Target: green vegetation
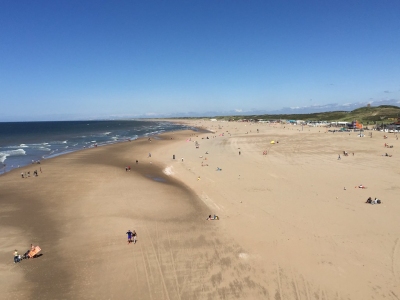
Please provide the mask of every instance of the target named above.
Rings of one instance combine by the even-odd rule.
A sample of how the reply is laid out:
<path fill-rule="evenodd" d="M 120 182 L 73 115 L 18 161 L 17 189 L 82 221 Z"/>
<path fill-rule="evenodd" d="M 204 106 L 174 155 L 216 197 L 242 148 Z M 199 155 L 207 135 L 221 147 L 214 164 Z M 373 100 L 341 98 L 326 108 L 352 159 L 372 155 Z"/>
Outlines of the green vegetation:
<path fill-rule="evenodd" d="M 345 111 L 337 111 L 306 114 L 298 114 L 258 115 L 228 116 L 217 116 L 216 119 L 221 120 L 232 121 L 244 119 L 245 120 L 277 120 L 281 119 L 290 120 L 301 120 L 324 121 L 345 121 L 349 122 L 356 120 L 364 125 L 382 123 L 386 124 L 396 122 L 398 117 L 400 117 L 400 107 L 388 105 L 383 105 L 375 107 L 370 106 L 359 108 L 349 112 Z"/>

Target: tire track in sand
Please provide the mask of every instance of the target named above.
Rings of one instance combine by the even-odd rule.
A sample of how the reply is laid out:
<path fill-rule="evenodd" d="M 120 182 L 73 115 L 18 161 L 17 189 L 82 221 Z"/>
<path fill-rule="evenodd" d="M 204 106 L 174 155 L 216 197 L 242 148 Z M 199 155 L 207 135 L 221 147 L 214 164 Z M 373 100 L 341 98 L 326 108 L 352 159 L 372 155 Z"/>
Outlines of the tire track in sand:
<path fill-rule="evenodd" d="M 157 252 L 154 246 L 154 244 L 151 237 L 150 233 L 147 228 L 146 228 L 153 251 L 156 258 L 157 265 L 161 278 L 163 284 L 164 290 L 166 294 L 167 299 L 170 300 L 170 299 L 167 287 L 165 282 L 165 278 L 163 273 L 161 267 L 159 259 L 157 255 Z"/>
<path fill-rule="evenodd" d="M 140 246 L 143 259 L 143 263 L 145 271 L 147 282 L 147 284 L 148 286 L 150 299 L 153 300 L 151 291 L 151 287 L 149 279 L 149 276 L 147 271 L 146 262 L 143 249 L 142 250 L 142 246 Z M 140 243 L 139 245 L 141 245 Z"/>
<path fill-rule="evenodd" d="M 392 272 L 394 276 L 395 281 L 397 284 L 398 280 L 398 275 L 396 269 L 396 254 L 398 247 L 399 242 L 399 238 L 397 238 L 395 242 L 395 244 L 392 251 Z"/>
<path fill-rule="evenodd" d="M 278 283 L 280 298 L 280 300 L 283 300 L 282 287 L 280 275 L 280 269 L 279 264 L 276 265 L 277 269 L 277 275 Z"/>

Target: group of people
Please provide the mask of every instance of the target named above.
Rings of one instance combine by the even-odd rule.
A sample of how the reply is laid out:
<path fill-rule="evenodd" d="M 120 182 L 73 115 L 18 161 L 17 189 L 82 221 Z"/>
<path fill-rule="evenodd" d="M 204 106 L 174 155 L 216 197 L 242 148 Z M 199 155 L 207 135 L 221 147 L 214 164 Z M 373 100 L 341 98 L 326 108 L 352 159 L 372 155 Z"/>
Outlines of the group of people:
<path fill-rule="evenodd" d="M 30 249 L 27 250 L 22 256 L 19 254 L 17 249 L 15 249 L 14 254 L 14 263 L 18 263 L 19 262 L 23 259 L 32 258 L 36 256 L 37 252 L 38 252 L 41 250 L 40 248 L 35 246 L 32 243 Z M 37 248 L 39 249 L 36 249 Z"/>
<path fill-rule="evenodd" d="M 213 218 L 212 215 L 209 215 L 207 219 L 208 220 L 219 220 L 219 217 L 218 216 L 214 214 Z"/>
<path fill-rule="evenodd" d="M 137 234 L 135 230 L 133 230 L 133 232 L 129 230 L 128 229 L 128 233 L 127 231 L 126 233 L 128 237 L 128 244 L 132 243 L 132 241 L 135 245 L 136 244 L 137 238 Z"/>
<path fill-rule="evenodd" d="M 21 172 L 21 178 L 26 178 L 31 177 L 30 171 L 26 172 Z M 36 169 L 33 173 L 33 176 L 37 177 L 38 176 L 38 172 Z M 42 172 L 41 169 L 40 167 L 40 172 Z"/>
<path fill-rule="evenodd" d="M 375 198 L 373 201 L 371 197 L 369 197 L 365 203 L 374 204 L 381 204 L 381 200 L 375 197 Z"/>

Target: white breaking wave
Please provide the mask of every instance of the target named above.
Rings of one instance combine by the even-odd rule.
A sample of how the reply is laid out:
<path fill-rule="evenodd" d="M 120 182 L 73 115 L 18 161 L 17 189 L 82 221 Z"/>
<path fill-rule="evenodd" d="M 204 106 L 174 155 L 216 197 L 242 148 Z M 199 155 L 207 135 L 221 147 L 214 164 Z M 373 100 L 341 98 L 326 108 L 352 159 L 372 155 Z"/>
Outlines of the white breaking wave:
<path fill-rule="evenodd" d="M 16 149 L 18 150 L 9 150 L 0 152 L 0 162 L 3 163 L 5 163 L 4 162 L 8 156 L 17 156 L 24 155 L 26 154 L 25 150 L 21 149 Z"/>
<path fill-rule="evenodd" d="M 65 144 L 69 141 L 67 140 L 65 140 L 63 141 L 52 141 L 48 144 L 55 145 Z"/>

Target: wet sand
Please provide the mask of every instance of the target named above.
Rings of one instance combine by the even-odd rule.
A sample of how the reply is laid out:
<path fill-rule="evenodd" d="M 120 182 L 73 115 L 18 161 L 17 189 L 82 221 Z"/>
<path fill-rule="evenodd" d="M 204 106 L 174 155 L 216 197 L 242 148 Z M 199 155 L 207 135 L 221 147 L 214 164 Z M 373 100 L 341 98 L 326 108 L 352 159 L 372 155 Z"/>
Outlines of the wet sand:
<path fill-rule="evenodd" d="M 261 124 L 228 123 L 190 120 L 191 125 L 215 131 L 211 133 L 181 131 L 147 139 L 90 149 L 43 161 L 38 177 L 20 178 L 20 172 L 39 168 L 36 164 L 0 176 L 0 230 L 2 242 L 0 248 L 0 289 L 5 299 L 300 299 L 399 299 L 400 274 L 398 212 L 400 145 L 392 134 L 384 141 L 382 133 L 374 132 L 372 137 L 359 138 L 356 133 L 326 133 L 324 128 L 315 128 Z M 21 253 L 32 243 L 41 245 L 43 256 L 13 264 L 12 255 L 14 248 Z M 138 244 L 128 244 L 126 234 L 129 229 L 138 232 Z M 382 199 L 382 205 L 371 205 L 363 203 L 370 196 Z M 218 214 L 220 221 L 206 221 L 208 214 Z M 349 151 L 349 156 L 336 159 L 343 150 Z M 389 149 L 382 147 L 385 142 L 395 146 Z M 386 151 L 394 155 L 390 158 L 382 156 Z M 360 184 L 366 185 L 367 189 L 354 188 Z M 125 166 L 131 166 L 131 171 L 125 172 Z"/>

